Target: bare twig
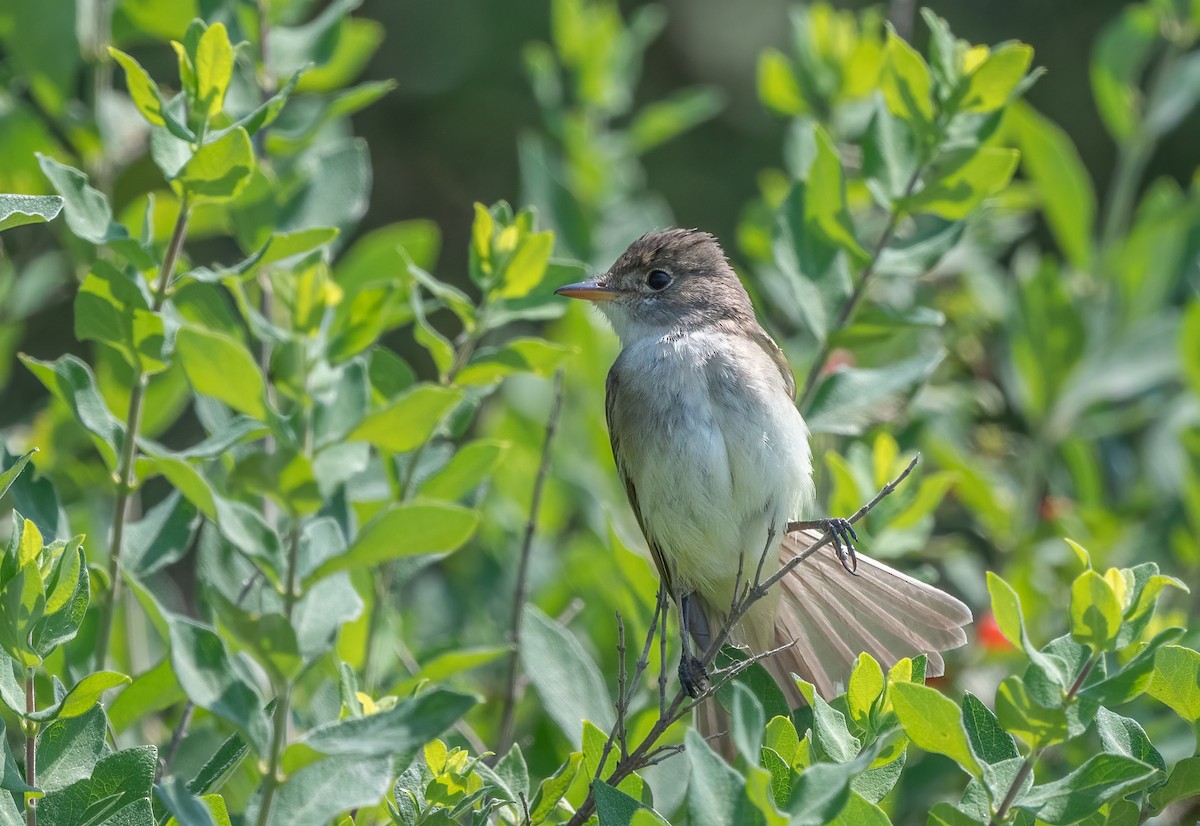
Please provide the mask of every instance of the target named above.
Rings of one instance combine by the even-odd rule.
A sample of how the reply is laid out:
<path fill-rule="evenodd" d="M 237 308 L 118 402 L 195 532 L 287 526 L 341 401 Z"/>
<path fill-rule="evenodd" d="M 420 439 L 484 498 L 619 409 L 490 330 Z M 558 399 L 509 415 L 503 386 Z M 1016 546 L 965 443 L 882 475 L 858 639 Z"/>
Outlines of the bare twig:
<path fill-rule="evenodd" d="M 518 699 L 519 659 L 521 636 L 521 619 L 528 596 L 528 573 L 533 541 L 542 494 L 549 467 L 551 445 L 556 430 L 563 399 L 563 372 L 561 367 L 555 375 L 553 399 L 544 437 L 539 467 L 534 483 L 529 514 L 520 551 L 510 626 L 510 638 L 511 650 L 508 663 L 507 686 L 500 727 L 501 734 L 496 753 L 501 755 L 507 752 L 513 741 L 515 732 L 515 710 Z"/>
<path fill-rule="evenodd" d="M 739 674 L 758 663 L 796 645 L 794 640 L 778 647 L 754 654 L 714 672 L 709 685 L 699 696 L 692 700 L 681 686 L 670 701 L 666 701 L 665 626 L 665 593 L 660 585 L 659 596 L 660 607 L 651 623 L 645 650 L 648 651 L 655 635 L 659 636 L 662 661 L 659 679 L 660 707 L 658 718 L 641 742 L 630 751 L 624 750 L 612 773 L 605 779 L 600 776 L 612 744 L 618 739 L 625 726 L 620 714 L 614 723 L 595 779 L 602 779 L 614 786 L 636 771 L 659 762 L 683 750 L 681 744 L 657 745 L 659 741 L 671 726 L 713 696 Z M 761 578 L 767 557 L 775 547 L 775 530 L 771 527 L 753 580 L 745 582 L 730 609 L 730 613 L 700 660 L 707 668 L 729 640 L 739 621 L 756 601 L 764 597 L 772 586 L 790 573 L 806 558 L 832 541 L 833 535 L 828 531 L 802 554 L 794 558 L 766 579 Z M 919 460 L 918 454 L 900 475 L 886 485 L 847 521 L 853 523 L 862 519 L 900 484 L 912 471 Z M 587 797 L 568 822 L 568 826 L 582 826 L 595 811 L 594 784 Z M 629 686 L 634 686 L 643 669 L 640 661 L 632 679 L 622 675 Z M 742 579 L 744 562 L 739 562 L 738 580 Z M 622 708 L 628 709 L 627 700 L 622 702 Z"/>

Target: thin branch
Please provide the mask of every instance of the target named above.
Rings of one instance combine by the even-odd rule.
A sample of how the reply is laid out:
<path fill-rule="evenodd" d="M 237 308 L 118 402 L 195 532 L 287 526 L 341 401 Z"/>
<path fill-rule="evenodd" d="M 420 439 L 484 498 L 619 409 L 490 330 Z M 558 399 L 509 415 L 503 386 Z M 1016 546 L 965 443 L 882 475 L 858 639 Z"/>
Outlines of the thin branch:
<path fill-rule="evenodd" d="M 868 283 L 877 270 L 882 255 L 893 238 L 903 212 L 893 204 L 884 228 L 850 296 L 843 305 L 833 326 L 827 333 L 810 368 L 798 399 L 798 406 L 802 412 L 807 410 L 822 370 L 828 358 L 830 349 L 830 334 L 839 330 L 846 326 L 856 307 L 863 297 Z M 897 202 L 911 196 L 924 170 L 924 165 L 920 165 L 914 171 Z"/>
<path fill-rule="evenodd" d="M 665 608 L 657 613 L 658 627 L 652 620 L 647 649 L 658 631 L 663 654 L 659 680 L 660 690 L 660 712 L 658 718 L 641 742 L 628 753 L 620 758 L 606 782 L 615 786 L 631 774 L 681 751 L 683 747 L 659 746 L 658 742 L 668 729 L 748 668 L 795 645 L 793 641 L 734 663 L 716 672 L 708 687 L 693 701 L 681 686 L 668 704 L 665 692 L 665 613 Z M 708 666 L 727 642 L 742 616 L 777 583 L 812 553 L 830 543 L 833 537 L 828 531 L 801 555 L 794 558 L 765 580 L 761 576 L 767 555 L 774 549 L 775 529 L 771 528 L 753 581 L 745 584 L 737 601 L 731 605 L 730 614 L 701 658 L 703 665 Z M 919 460 L 918 454 L 900 475 L 886 485 L 847 521 L 853 523 L 862 519 L 900 484 L 911 472 Z M 594 783 L 583 803 L 568 822 L 568 826 L 582 826 L 595 812 Z M 614 721 L 609 737 L 610 745 L 625 724 L 623 720 Z M 664 599 L 660 585 L 660 602 Z"/>
<path fill-rule="evenodd" d="M 519 660 L 521 637 L 521 619 L 529 588 L 528 577 L 532 546 L 544 485 L 548 474 L 552 441 L 556 431 L 563 400 L 563 371 L 560 367 L 555 376 L 553 397 L 543 442 L 540 462 L 533 489 L 529 514 L 520 551 L 510 626 L 510 638 L 511 650 L 508 662 L 507 685 L 500 727 L 501 734 L 496 754 L 505 754 L 513 742 L 515 732 L 515 711 L 518 698 Z"/>
<path fill-rule="evenodd" d="M 25 719 L 23 726 L 26 739 L 25 746 L 26 785 L 37 787 L 36 756 L 36 745 L 38 724 Z M 26 713 L 31 714 L 36 711 L 35 676 L 34 668 L 27 669 L 25 685 L 26 705 Z M 38 798 L 25 795 L 26 817 L 26 826 L 37 826 L 37 806 Z"/>
<path fill-rule="evenodd" d="M 137 437 L 143 409 L 148 376 L 140 366 L 134 370 L 126 426 L 117 476 L 118 491 L 114 511 L 109 566 L 110 591 L 101 611 L 95 653 L 95 671 L 103 670 L 106 665 L 116 608 L 120 600 L 122 579 L 119 564 L 130 497 L 134 488 L 137 451 Z M 153 299 L 152 312 L 157 315 L 161 312 L 169 291 L 171 281 L 183 248 L 190 212 L 190 206 L 186 194 L 181 201 L 179 214 L 161 268 Z"/>
<path fill-rule="evenodd" d="M 1022 787 L 1046 747 L 1044 746 L 1029 753 L 1020 767 L 1001 802 L 994 812 L 989 820 L 989 826 L 998 826 L 1006 818 Z M 1099 653 L 1093 653 L 1084 665 L 1064 697 L 1064 705 L 1069 705 L 1074 702 L 1078 693 L 1099 659 Z"/>

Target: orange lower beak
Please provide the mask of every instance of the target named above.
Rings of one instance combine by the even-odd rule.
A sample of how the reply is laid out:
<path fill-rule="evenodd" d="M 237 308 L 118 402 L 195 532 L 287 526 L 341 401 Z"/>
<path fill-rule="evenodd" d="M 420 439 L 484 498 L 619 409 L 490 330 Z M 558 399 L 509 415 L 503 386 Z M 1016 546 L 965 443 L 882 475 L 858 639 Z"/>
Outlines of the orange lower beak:
<path fill-rule="evenodd" d="M 613 300 L 620 292 L 604 284 L 597 277 L 584 281 L 566 285 L 557 289 L 554 294 L 571 298 L 582 299 L 596 302 Z"/>

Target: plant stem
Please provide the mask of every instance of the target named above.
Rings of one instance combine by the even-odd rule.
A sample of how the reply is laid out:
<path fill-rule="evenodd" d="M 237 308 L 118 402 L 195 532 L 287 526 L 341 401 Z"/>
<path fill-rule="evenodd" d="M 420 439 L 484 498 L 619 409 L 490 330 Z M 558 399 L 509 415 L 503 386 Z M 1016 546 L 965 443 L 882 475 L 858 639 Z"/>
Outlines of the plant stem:
<path fill-rule="evenodd" d="M 851 294 L 843 305 L 833 326 L 826 334 L 807 375 L 797 403 L 802 412 L 806 411 L 816 389 L 818 379 L 829 355 L 831 334 L 843 328 L 849 321 L 857 305 L 864 296 L 869 281 L 876 272 L 883 253 L 894 236 L 903 213 L 901 209 L 893 204 L 882 232 L 860 277 Z M 898 201 L 910 196 L 918 183 L 924 170 L 924 165 L 919 165 L 914 171 Z"/>
<path fill-rule="evenodd" d="M 30 786 L 37 786 L 36 757 L 36 744 L 38 724 L 29 720 L 24 720 L 23 726 L 26 739 L 25 750 L 26 784 Z M 25 685 L 26 705 L 26 713 L 31 714 L 36 711 L 36 700 L 33 668 L 28 668 Z M 26 795 L 25 802 L 26 826 L 37 826 L 37 798 Z"/>
<path fill-rule="evenodd" d="M 1001 802 L 989 820 L 988 826 L 998 826 L 1007 816 L 1025 781 L 1033 769 L 1034 765 L 1047 747 L 1043 746 L 1031 751 L 1026 757 Z M 1094 652 L 1084 665 L 1064 696 L 1064 706 L 1069 705 L 1075 701 L 1077 695 L 1099 658 L 1099 652 Z"/>
<path fill-rule="evenodd" d="M 280 685 L 276 686 L 277 695 L 270 749 L 269 766 L 264 782 L 263 795 L 257 821 L 260 826 L 265 826 L 269 822 L 271 810 L 279 787 L 285 779 L 280 776 L 282 756 L 287 744 L 287 734 L 292 684 L 287 680 L 282 680 Z M 291 533 L 288 546 L 286 583 L 284 595 L 284 613 L 289 626 L 294 627 L 295 608 L 300 596 L 298 586 L 298 563 L 303 521 L 299 514 L 292 512 Z M 307 360 L 301 367 L 304 375 L 303 397 L 306 401 L 302 413 L 303 419 L 302 450 L 305 456 L 311 459 L 313 448 L 313 419 L 307 400 L 310 392 Z"/>
<path fill-rule="evenodd" d="M 539 466 L 533 489 L 529 514 L 525 529 L 519 557 L 514 598 L 510 623 L 510 641 L 511 649 L 508 660 L 507 684 L 500 728 L 501 733 L 496 753 L 502 756 L 507 752 L 514 739 L 515 719 L 515 709 L 518 697 L 519 657 L 521 638 L 521 620 L 529 589 L 528 574 L 533 539 L 545 481 L 548 474 L 551 444 L 556 431 L 563 398 L 563 371 L 560 367 L 555 376 L 553 400 L 546 427 Z"/>
<path fill-rule="evenodd" d="M 364 689 L 370 692 L 374 684 L 372 671 L 374 642 L 383 616 L 383 607 L 391 591 L 395 562 L 389 559 L 382 567 L 376 580 L 375 599 L 370 609 L 362 669 Z M 485 294 L 474 329 L 469 333 L 463 333 L 456 344 L 453 362 L 440 384 L 445 387 L 451 386 L 458 374 L 466 365 L 479 343 L 486 328 L 484 323 L 487 307 L 487 298 Z M 412 452 L 403 480 L 400 484 L 397 499 L 401 502 L 407 501 L 414 495 L 417 470 L 425 451 L 434 440 L 432 435 Z M 414 302 L 421 300 L 418 294 L 413 297 Z"/>
<path fill-rule="evenodd" d="M 1099 246 L 1102 249 L 1125 232 L 1128 226 L 1145 169 L 1154 152 L 1158 137 L 1145 132 L 1144 121 L 1139 121 L 1135 128 L 1135 134 L 1120 146 L 1113 177 L 1109 190 Z M 1163 93 L 1164 80 L 1178 59 L 1180 48 L 1172 42 L 1168 42 L 1167 49 L 1152 74 L 1148 86 L 1144 113 L 1154 110 Z"/>
<path fill-rule="evenodd" d="M 103 670 L 106 665 L 116 608 L 120 601 L 122 581 L 119 564 L 130 496 L 134 488 L 137 449 L 136 444 L 143 408 L 148 376 L 139 364 L 134 370 L 121 455 L 117 475 L 118 490 L 114 510 L 109 565 L 110 591 L 101 613 L 95 656 L 95 671 Z M 179 212 L 154 291 L 152 310 L 155 314 L 160 313 L 165 302 L 173 275 L 183 248 L 191 207 L 186 194 L 181 201 Z"/>

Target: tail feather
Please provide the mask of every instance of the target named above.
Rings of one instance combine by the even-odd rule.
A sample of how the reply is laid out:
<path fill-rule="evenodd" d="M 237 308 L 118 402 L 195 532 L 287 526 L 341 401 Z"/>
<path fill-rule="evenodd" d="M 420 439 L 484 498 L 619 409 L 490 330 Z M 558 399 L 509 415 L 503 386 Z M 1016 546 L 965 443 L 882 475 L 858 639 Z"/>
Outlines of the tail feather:
<path fill-rule="evenodd" d="M 823 549 L 809 556 L 781 581 L 777 611 L 746 615 L 742 624 L 761 622 L 765 627 L 746 627 L 743 636 L 753 649 L 760 650 L 792 643 L 791 647 L 762 662 L 796 706 L 803 702 L 791 678 L 792 672 L 813 684 L 824 698 L 834 697 L 846 685 L 852 665 L 861 652 L 869 653 L 886 668 L 905 657 L 928 656 L 927 676 L 940 676 L 945 668 L 940 652 L 964 645 L 967 639 L 963 627 L 973 619 L 969 608 L 951 595 L 860 554 L 857 578 L 848 575 L 832 552 Z M 821 536 L 814 531 L 787 535 L 780 546 L 781 565 L 803 553 Z"/>
<path fill-rule="evenodd" d="M 810 556 L 781 582 L 782 592 L 774 630 L 774 644 L 805 640 L 778 655 L 768 667 L 783 686 L 790 687 L 790 671 L 813 683 L 822 696 L 832 697 L 845 685 L 853 662 L 861 652 L 867 652 L 887 668 L 900 659 L 925 654 L 928 658 L 927 675 L 940 677 L 945 665 L 939 652 L 962 646 L 968 640 L 963 627 L 972 620 L 970 609 L 955 597 L 860 554 L 857 578 L 847 575 L 834 555 L 821 550 Z M 805 551 L 821 536 L 815 532 L 787 535 L 781 546 L 781 565 Z"/>

